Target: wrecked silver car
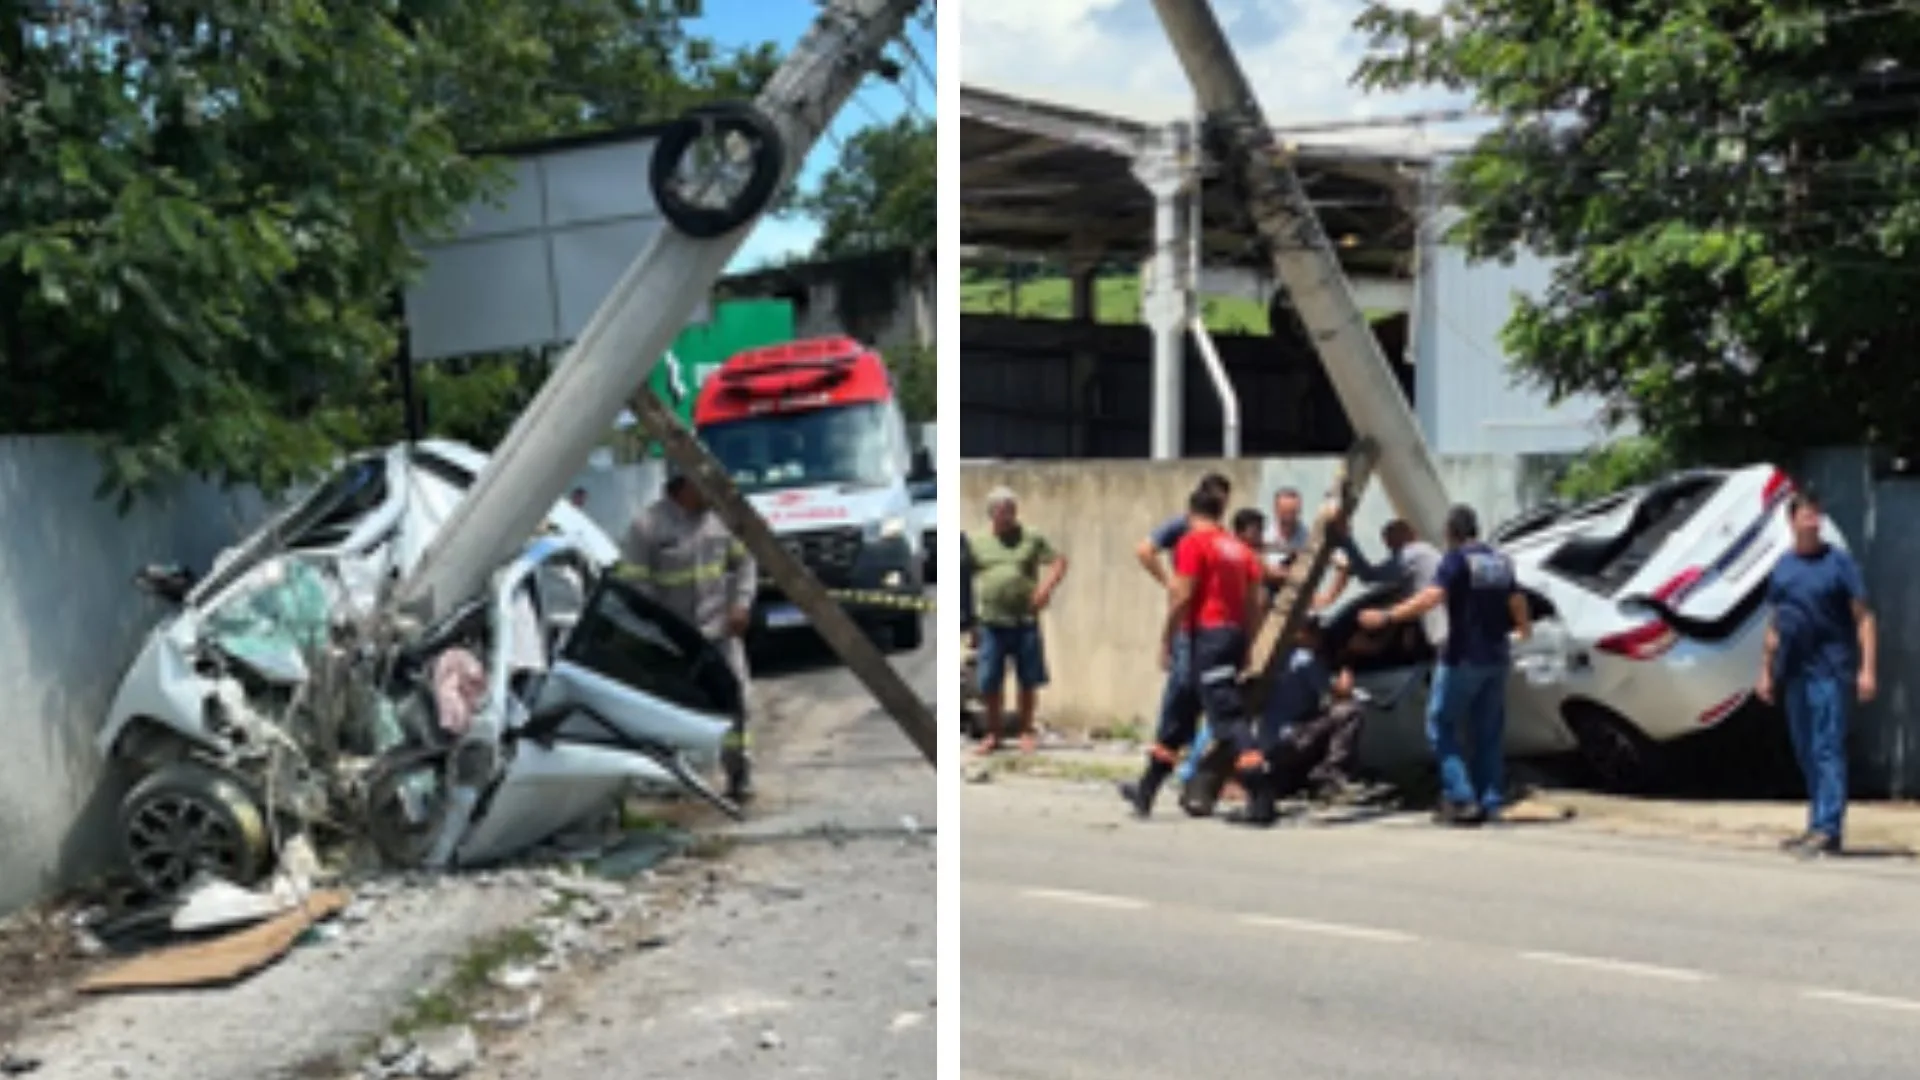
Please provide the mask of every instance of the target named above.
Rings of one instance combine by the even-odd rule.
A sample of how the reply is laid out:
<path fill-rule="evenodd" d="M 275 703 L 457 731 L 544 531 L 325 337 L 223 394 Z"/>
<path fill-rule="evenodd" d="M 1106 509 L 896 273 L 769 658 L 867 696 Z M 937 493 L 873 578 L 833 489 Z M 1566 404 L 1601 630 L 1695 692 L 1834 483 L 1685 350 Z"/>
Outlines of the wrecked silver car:
<path fill-rule="evenodd" d="M 98 740 L 106 757 L 135 774 L 119 811 L 119 833 L 129 869 L 139 886 L 164 896 L 205 875 L 249 885 L 271 869 L 284 837 L 297 832 L 370 839 L 387 858 L 442 866 L 492 860 L 562 830 L 635 783 L 677 784 L 726 805 L 699 778 L 739 704 L 739 688 L 698 634 L 612 576 L 616 545 L 574 506 L 556 504 L 544 535 L 495 576 L 492 589 L 409 641 L 397 642 L 376 620 L 387 593 L 417 563 L 487 459 L 471 447 L 425 441 L 355 456 L 243 543 L 222 554 L 204 579 L 177 568 L 147 568 L 137 581 L 172 605 L 124 676 Z"/>

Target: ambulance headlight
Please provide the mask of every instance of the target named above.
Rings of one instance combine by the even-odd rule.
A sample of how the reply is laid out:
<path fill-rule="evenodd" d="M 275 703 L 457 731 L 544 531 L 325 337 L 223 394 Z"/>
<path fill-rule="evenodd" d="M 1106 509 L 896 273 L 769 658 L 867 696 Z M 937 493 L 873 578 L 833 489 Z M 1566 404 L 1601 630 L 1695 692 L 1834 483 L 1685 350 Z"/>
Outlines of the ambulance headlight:
<path fill-rule="evenodd" d="M 906 533 L 906 523 L 904 517 L 894 516 L 868 524 L 866 540 L 871 541 L 881 541 L 901 537 Z"/>

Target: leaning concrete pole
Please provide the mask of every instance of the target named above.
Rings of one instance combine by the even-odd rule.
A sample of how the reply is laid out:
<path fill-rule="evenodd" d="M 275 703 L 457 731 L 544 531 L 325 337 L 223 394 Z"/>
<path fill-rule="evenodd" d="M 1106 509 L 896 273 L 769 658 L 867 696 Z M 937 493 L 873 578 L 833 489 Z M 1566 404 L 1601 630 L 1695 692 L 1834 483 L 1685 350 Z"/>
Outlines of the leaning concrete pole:
<path fill-rule="evenodd" d="M 1279 146 L 1207 0 L 1154 0 L 1154 7 L 1194 89 L 1203 114 L 1219 134 L 1225 169 L 1241 184 L 1253 224 L 1271 248 L 1275 275 L 1292 300 L 1359 439 L 1371 440 L 1377 452 L 1376 472 L 1397 512 L 1432 542 L 1440 542 L 1448 503 L 1446 490 L 1408 403 L 1361 309 L 1303 188 Z"/>
<path fill-rule="evenodd" d="M 491 574 L 532 536 L 725 267 L 770 199 L 763 198 L 759 207 L 721 234 L 701 237 L 669 223 L 650 238 L 562 360 L 545 387 L 521 415 L 412 574 L 394 595 L 399 614 L 426 623 L 483 590 Z M 922 0 L 839 0 L 826 6 L 754 103 L 756 112 L 776 129 L 783 152 L 776 191 L 785 187 L 835 114 L 872 67 L 884 44 L 898 35 Z"/>
<path fill-rule="evenodd" d="M 763 574 L 775 581 L 785 596 L 807 615 L 812 626 L 901 728 L 929 764 L 938 764 L 937 725 L 932 711 L 804 565 L 781 545 L 765 520 L 738 491 L 725 469 L 650 389 L 643 386 L 632 399 L 631 408 L 643 430 L 660 442 L 666 455 L 708 499 L 711 510 L 746 547 Z"/>

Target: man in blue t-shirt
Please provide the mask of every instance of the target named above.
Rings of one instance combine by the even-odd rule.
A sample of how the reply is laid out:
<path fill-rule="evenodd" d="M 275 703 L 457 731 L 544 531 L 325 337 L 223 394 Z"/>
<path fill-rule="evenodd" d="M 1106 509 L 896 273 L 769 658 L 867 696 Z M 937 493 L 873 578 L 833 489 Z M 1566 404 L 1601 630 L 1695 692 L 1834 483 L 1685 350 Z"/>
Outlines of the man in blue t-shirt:
<path fill-rule="evenodd" d="M 1370 630 L 1414 620 L 1443 603 L 1447 614 L 1447 636 L 1441 648 L 1427 707 L 1427 733 L 1439 766 L 1443 797 L 1434 819 L 1442 824 L 1473 825 L 1500 815 L 1503 796 L 1503 755 L 1506 686 L 1510 657 L 1510 635 L 1527 636 L 1531 630 L 1529 613 L 1508 557 L 1480 541 L 1477 514 L 1469 507 L 1457 504 L 1449 511 L 1446 524 L 1447 547 L 1431 584 L 1391 609 L 1363 612 L 1359 621 Z M 1466 720 L 1470 768 L 1458 744 L 1461 720 Z"/>
<path fill-rule="evenodd" d="M 1795 545 L 1772 570 L 1766 598 L 1771 609 L 1756 692 L 1762 700 L 1783 705 L 1794 749 L 1809 791 L 1809 823 L 1806 831 L 1783 846 L 1804 856 L 1834 853 L 1841 848 L 1847 797 L 1846 741 L 1852 701 L 1870 702 L 1876 694 L 1877 633 L 1858 564 L 1849 554 L 1826 543 L 1821 534 L 1823 515 L 1817 496 L 1804 490 L 1791 497 L 1788 509 Z"/>
<path fill-rule="evenodd" d="M 1136 547 L 1136 557 L 1145 571 L 1165 590 L 1171 583 L 1166 564 L 1170 559 L 1174 548 L 1189 530 L 1192 518 L 1188 512 L 1183 511 L 1162 521 Z M 1170 711 L 1180 706 L 1190 643 L 1184 637 L 1176 635 L 1160 662 L 1167 675 L 1157 721 L 1157 730 L 1166 730 Z M 1177 779 L 1182 785 L 1191 780 L 1199 759 L 1210 743 L 1210 731 L 1202 718 L 1194 741 L 1178 770 Z M 1201 479 L 1196 489 L 1217 493 L 1222 503 L 1230 502 L 1231 481 L 1220 473 L 1210 473 Z"/>

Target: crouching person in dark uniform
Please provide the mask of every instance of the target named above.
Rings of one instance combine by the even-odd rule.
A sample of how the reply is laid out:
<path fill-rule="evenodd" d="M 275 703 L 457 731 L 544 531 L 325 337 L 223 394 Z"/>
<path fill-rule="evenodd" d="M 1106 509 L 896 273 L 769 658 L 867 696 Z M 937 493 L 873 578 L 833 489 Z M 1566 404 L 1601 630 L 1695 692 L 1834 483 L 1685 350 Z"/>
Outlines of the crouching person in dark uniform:
<path fill-rule="evenodd" d="M 1263 604 L 1262 569 L 1258 556 L 1221 524 L 1226 498 L 1204 486 L 1190 496 L 1191 525 L 1174 549 L 1167 618 L 1163 634 L 1163 655 L 1170 654 L 1181 634 L 1189 643 L 1189 661 L 1182 685 L 1165 711 L 1141 778 L 1122 786 L 1122 793 L 1139 817 L 1149 815 L 1158 792 L 1194 736 L 1199 713 L 1205 711 L 1215 740 L 1234 748 L 1236 768 L 1249 795 L 1249 814 L 1272 816 L 1274 796 L 1265 779 L 1264 757 L 1242 700 L 1239 678 Z"/>
<path fill-rule="evenodd" d="M 1303 789 L 1315 800 L 1338 803 L 1359 797 L 1361 791 L 1350 772 L 1363 723 L 1368 699 L 1356 688 L 1353 670 L 1342 667 L 1328 681 L 1325 701 L 1307 720 L 1286 731 L 1269 752 L 1269 767 L 1277 790 L 1284 796 Z"/>

